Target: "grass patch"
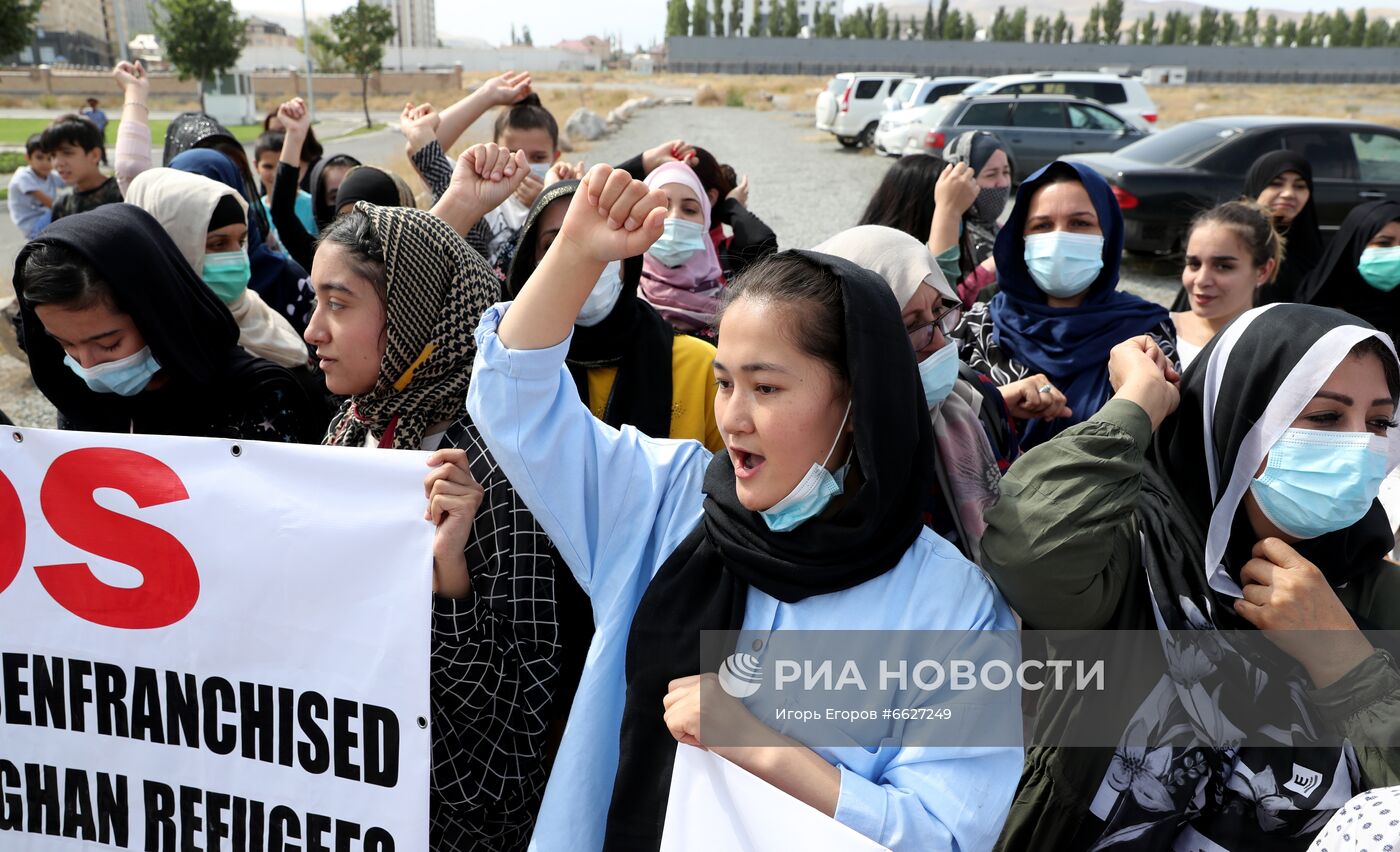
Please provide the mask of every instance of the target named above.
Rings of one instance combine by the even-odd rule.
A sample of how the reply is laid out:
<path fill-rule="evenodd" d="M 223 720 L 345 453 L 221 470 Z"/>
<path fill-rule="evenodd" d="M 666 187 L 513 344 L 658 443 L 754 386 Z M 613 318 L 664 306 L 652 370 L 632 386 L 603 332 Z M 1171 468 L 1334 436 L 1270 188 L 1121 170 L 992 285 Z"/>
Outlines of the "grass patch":
<path fill-rule="evenodd" d="M 51 119 L 0 118 L 0 145 L 22 146 L 31 135 L 42 131 L 51 123 Z M 235 125 L 228 128 L 241 142 L 252 142 L 262 131 L 262 125 Z M 166 120 L 154 120 L 150 122 L 152 137 L 157 143 L 163 140 L 170 122 Z M 108 126 L 106 136 L 108 147 L 114 147 L 120 121 L 112 120 Z M 12 171 L 14 170 L 0 167 L 0 171 Z"/>

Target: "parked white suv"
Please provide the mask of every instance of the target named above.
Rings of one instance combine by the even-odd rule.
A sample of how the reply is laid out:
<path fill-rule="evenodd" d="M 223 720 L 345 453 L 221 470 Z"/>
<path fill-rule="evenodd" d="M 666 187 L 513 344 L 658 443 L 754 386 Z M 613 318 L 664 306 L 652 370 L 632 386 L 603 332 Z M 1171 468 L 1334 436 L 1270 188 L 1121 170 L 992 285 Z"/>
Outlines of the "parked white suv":
<path fill-rule="evenodd" d="M 817 99 L 815 112 L 817 128 L 834 134 L 843 146 L 851 148 L 871 144 L 884 106 L 884 99 L 892 94 L 899 83 L 911 75 L 904 73 L 843 73 L 835 76 Z"/>
<path fill-rule="evenodd" d="M 962 92 L 966 95 L 1030 94 L 1068 95 L 1096 100 L 1108 106 L 1118 115 L 1131 121 L 1142 130 L 1152 132 L 1158 117 L 1158 111 L 1140 79 L 1102 73 L 1078 72 L 1039 72 L 1031 74 L 1007 75 L 989 78 L 971 85 Z"/>
<path fill-rule="evenodd" d="M 885 113 L 932 104 L 944 95 L 961 93 L 966 87 L 983 79 L 983 77 L 953 76 L 906 78 L 898 84 L 892 96 L 885 99 Z"/>

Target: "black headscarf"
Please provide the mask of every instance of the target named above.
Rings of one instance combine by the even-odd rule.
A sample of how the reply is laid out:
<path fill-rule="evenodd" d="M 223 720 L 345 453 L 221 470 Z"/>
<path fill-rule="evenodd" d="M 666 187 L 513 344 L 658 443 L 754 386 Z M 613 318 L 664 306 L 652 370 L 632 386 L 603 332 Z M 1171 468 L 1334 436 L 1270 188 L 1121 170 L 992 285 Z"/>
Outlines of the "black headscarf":
<path fill-rule="evenodd" d="M 317 161 L 310 170 L 308 176 L 311 187 L 313 218 L 322 231 L 334 221 L 338 205 L 334 207 L 325 202 L 324 172 L 329 167 L 356 167 L 361 165 L 360 161 L 350 155 L 339 154 Z"/>
<path fill-rule="evenodd" d="M 1291 731 L 1291 740 L 1274 748 L 1243 747 L 1236 752 L 1196 748 L 1172 748 L 1170 770 L 1196 768 L 1222 797 L 1197 818 L 1187 805 L 1195 785 L 1184 785 L 1171 798 L 1181 820 L 1164 819 L 1164 811 L 1146 812 L 1125 794 L 1100 836 L 1131 829 L 1145 821 L 1154 826 L 1138 840 L 1146 848 L 1167 848 L 1186 822 L 1225 849 L 1303 848 L 1316 828 L 1304 828 L 1319 815 L 1306 796 L 1293 797 L 1294 810 L 1278 810 L 1277 825 L 1266 830 L 1255 817 L 1255 804 L 1227 783 L 1236 763 L 1251 770 L 1242 777 L 1257 777 L 1272 765 L 1279 789 L 1269 795 L 1291 796 L 1279 774 L 1301 766 L 1320 774 L 1322 791 L 1348 782 L 1348 756 L 1341 748 L 1320 744 L 1311 731 L 1326 736 L 1326 728 L 1304 697 L 1307 687 L 1290 658 L 1255 637 L 1245 645 L 1230 640 L 1235 631 L 1255 631 L 1234 609 L 1240 573 L 1257 538 L 1240 504 L 1270 448 L 1354 346 L 1377 331 L 1343 312 L 1306 305 L 1276 304 L 1250 310 L 1215 336 L 1182 377 L 1180 406 L 1161 425 L 1150 448 L 1137 513 L 1143 543 L 1144 597 L 1167 631 L 1201 636 L 1211 660 L 1210 672 L 1199 678 L 1203 695 L 1213 695 L 1213 716 L 1197 718 L 1195 706 L 1165 706 L 1157 697 L 1121 696 L 1123 707 L 1141 701 L 1134 718 L 1152 742 L 1185 713 L 1204 731 L 1225 730 L 1257 708 L 1277 708 L 1276 728 Z M 1298 543 L 1294 549 L 1320 568 L 1334 589 L 1380 568 L 1395 539 L 1378 499 L 1366 516 L 1348 528 Z M 1169 662 L 1177 640 L 1164 632 L 1161 637 Z"/>
<path fill-rule="evenodd" d="M 1384 292 L 1370 285 L 1358 272 L 1362 252 L 1379 231 L 1391 222 L 1400 220 L 1400 203 L 1386 200 L 1361 204 L 1351 210 L 1316 266 L 1303 282 L 1296 295 L 1297 301 L 1339 308 L 1365 320 L 1395 338 L 1400 331 L 1400 290 Z"/>
<path fill-rule="evenodd" d="M 147 211 L 125 203 L 101 206 L 82 215 L 61 218 L 23 249 L 16 261 L 15 276 L 25 345 L 35 383 L 74 429 L 92 431 L 155 434 L 206 436 L 210 426 L 240 411 L 252 394 L 276 383 L 295 396 L 301 391 L 288 370 L 254 357 L 238 346 L 239 329 L 231 314 L 189 265 L 160 224 Z M 84 258 L 99 272 L 123 311 L 130 314 L 169 382 L 160 389 L 126 397 L 93 391 L 64 364 L 64 349 L 47 333 L 24 294 L 25 266 L 36 246 L 56 244 Z"/>
<path fill-rule="evenodd" d="M 175 117 L 169 124 L 165 137 L 162 163 L 169 168 L 174 158 L 185 151 L 200 147 L 209 147 L 209 143 L 216 139 L 223 139 L 236 144 L 241 144 L 231 132 L 212 117 L 202 112 L 184 112 Z"/>
<path fill-rule="evenodd" d="M 1245 196 L 1255 200 L 1273 180 L 1286 172 L 1296 172 L 1306 181 L 1310 191 L 1308 200 L 1289 225 L 1279 230 L 1286 238 L 1285 256 L 1274 281 L 1260 288 L 1257 298 L 1258 304 L 1295 301 L 1297 288 L 1320 260 L 1323 248 L 1315 201 L 1315 188 L 1311 166 L 1298 152 L 1280 150 L 1263 155 L 1253 164 L 1246 177 Z"/>
<path fill-rule="evenodd" d="M 608 819 L 605 846 L 609 850 L 655 849 L 659 846 L 675 749 L 661 710 L 670 680 L 700 672 L 700 631 L 741 628 L 749 585 L 788 604 L 855 587 L 895 567 L 921 532 L 921 504 L 933 481 L 934 445 L 928 412 L 892 289 L 874 274 L 838 258 L 807 251 L 784 252 L 808 260 L 839 281 L 843 303 L 848 370 L 851 378 L 854 459 L 864 481 L 833 517 L 813 519 L 787 534 L 769 531 L 759 514 L 739 503 L 730 454 L 717 453 L 705 474 L 703 519 L 653 576 L 634 615 L 626 651 L 626 698 L 622 720 L 619 763 Z"/>
<path fill-rule="evenodd" d="M 611 426 L 631 425 L 650 437 L 669 438 L 673 395 L 671 363 L 674 333 L 670 325 L 648 304 L 636 297 L 643 263 L 640 257 L 626 259 L 622 265 L 623 289 L 611 313 L 592 327 L 575 326 L 566 362 L 583 401 L 591 406 L 588 383 L 588 369 L 596 367 L 617 367 L 617 371 L 602 419 Z M 573 180 L 553 184 L 538 196 L 519 233 L 505 289 L 505 299 L 515 299 L 536 267 L 534 259 L 540 233 L 538 223 L 546 208 L 556 201 L 568 204 L 581 182 Z"/>
<path fill-rule="evenodd" d="M 412 193 L 402 181 L 382 168 L 362 165 L 354 168 L 347 174 L 339 188 L 335 208 L 339 210 L 347 205 L 362 201 L 378 207 L 414 207 Z"/>

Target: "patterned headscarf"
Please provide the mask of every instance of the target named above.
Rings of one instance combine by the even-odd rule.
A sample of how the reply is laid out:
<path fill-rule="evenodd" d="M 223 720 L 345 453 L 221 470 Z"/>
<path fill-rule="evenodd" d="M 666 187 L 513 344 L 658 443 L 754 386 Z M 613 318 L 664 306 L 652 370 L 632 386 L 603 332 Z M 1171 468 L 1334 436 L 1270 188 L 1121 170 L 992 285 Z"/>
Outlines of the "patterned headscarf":
<path fill-rule="evenodd" d="M 382 250 L 386 279 L 386 325 L 387 343 L 376 384 L 368 393 L 352 396 L 341 408 L 324 443 L 331 445 L 363 446 L 367 432 L 381 437 L 381 446 L 418 450 L 424 436 L 434 424 L 462 417 L 475 351 L 474 330 L 482 313 L 499 297 L 499 281 L 489 266 L 444 221 L 418 209 L 378 207 L 359 201 L 354 210 L 367 215 Z"/>

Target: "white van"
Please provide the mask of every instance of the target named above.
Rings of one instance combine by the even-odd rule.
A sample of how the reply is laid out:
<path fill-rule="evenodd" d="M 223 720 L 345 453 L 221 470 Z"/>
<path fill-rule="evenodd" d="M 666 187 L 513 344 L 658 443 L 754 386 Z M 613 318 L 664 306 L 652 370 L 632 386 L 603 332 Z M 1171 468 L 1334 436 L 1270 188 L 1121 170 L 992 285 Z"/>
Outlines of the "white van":
<path fill-rule="evenodd" d="M 853 148 L 871 144 L 884 107 L 885 98 L 891 96 L 900 82 L 912 75 L 905 73 L 852 73 L 837 74 L 817 99 L 815 112 L 817 128 L 834 134 L 843 146 Z"/>
<path fill-rule="evenodd" d="M 963 91 L 963 95 L 1020 94 L 1038 94 L 1069 95 L 1096 100 L 1112 109 L 1114 113 L 1131 121 L 1142 130 L 1152 132 L 1158 117 L 1158 110 L 1140 79 L 1110 74 L 1083 72 L 1039 72 L 1031 74 L 1008 75 L 993 77 L 971 85 Z"/>

